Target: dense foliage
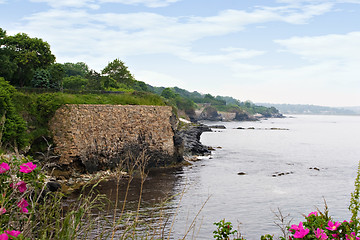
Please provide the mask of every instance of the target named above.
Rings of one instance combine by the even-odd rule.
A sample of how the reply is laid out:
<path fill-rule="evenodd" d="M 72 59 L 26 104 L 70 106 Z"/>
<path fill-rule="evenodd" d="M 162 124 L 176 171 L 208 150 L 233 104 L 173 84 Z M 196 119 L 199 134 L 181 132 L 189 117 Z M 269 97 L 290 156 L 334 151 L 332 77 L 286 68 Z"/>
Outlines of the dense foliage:
<path fill-rule="evenodd" d="M 0 77 L 0 147 L 9 148 L 20 147 L 18 148 L 24 147 L 27 143 L 26 132 L 26 123 L 22 117 L 17 112 L 13 101 L 15 92 L 16 92 L 15 88 L 8 83 L 4 78 Z"/>
<path fill-rule="evenodd" d="M 30 144 L 40 137 L 48 135 L 47 126 L 49 120 L 57 109 L 64 104 L 121 104 L 170 105 L 176 110 L 180 110 L 181 117 L 188 117 L 192 120 L 195 115 L 195 110 L 210 106 L 215 111 L 233 112 L 242 115 L 259 113 L 269 117 L 273 113 L 277 113 L 277 109 L 257 106 L 248 101 L 244 103 L 230 97 L 213 96 L 209 94 L 201 94 L 197 92 L 192 92 L 176 87 L 172 88 L 154 87 L 137 80 L 122 60 L 116 59 L 111 62 L 100 72 L 90 69 L 86 63 L 82 62 L 72 63 L 68 62 L 63 64 L 55 62 L 55 57 L 51 52 L 49 44 L 41 39 L 29 37 L 26 33 L 20 33 L 13 36 L 8 36 L 5 30 L 0 28 L 0 70 L 1 84 L 0 88 L 3 105 L 0 110 L 2 141 L 4 147 L 25 147 L 30 139 Z M 14 87 L 18 88 L 17 92 Z"/>

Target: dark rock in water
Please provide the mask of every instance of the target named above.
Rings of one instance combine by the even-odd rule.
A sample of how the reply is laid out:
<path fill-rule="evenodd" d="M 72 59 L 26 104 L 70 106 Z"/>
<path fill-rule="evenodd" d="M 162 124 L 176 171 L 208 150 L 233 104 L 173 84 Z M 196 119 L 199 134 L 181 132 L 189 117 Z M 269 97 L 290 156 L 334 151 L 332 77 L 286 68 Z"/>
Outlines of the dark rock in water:
<path fill-rule="evenodd" d="M 246 173 L 244 172 L 238 172 L 237 175 L 246 175 Z"/>
<path fill-rule="evenodd" d="M 208 127 L 212 128 L 221 129 L 225 129 L 227 128 L 223 125 L 213 125 Z"/>
<path fill-rule="evenodd" d="M 202 133 L 208 131 L 212 131 L 208 126 L 202 124 L 198 125 L 189 125 L 176 133 L 178 137 L 182 139 L 184 147 L 184 153 L 188 153 L 194 155 L 206 155 L 211 153 L 211 152 L 206 145 L 205 147 L 200 141 L 200 137 Z"/>
<path fill-rule="evenodd" d="M 312 167 L 308 168 L 311 169 L 319 171 L 321 170 L 317 167 Z"/>
<path fill-rule="evenodd" d="M 52 192 L 56 192 L 61 189 L 61 184 L 59 182 L 55 181 L 49 181 L 51 182 L 47 182 L 46 187 L 48 191 Z"/>
<path fill-rule="evenodd" d="M 235 128 L 238 129 L 244 130 L 246 128 L 240 127 Z"/>
<path fill-rule="evenodd" d="M 254 127 L 250 127 L 246 129 L 252 130 L 256 129 Z"/>
<path fill-rule="evenodd" d="M 290 171 L 292 172 L 279 172 L 281 173 L 277 172 L 276 172 L 272 174 L 272 177 L 277 177 L 287 175 L 293 174 L 295 172 Z"/>

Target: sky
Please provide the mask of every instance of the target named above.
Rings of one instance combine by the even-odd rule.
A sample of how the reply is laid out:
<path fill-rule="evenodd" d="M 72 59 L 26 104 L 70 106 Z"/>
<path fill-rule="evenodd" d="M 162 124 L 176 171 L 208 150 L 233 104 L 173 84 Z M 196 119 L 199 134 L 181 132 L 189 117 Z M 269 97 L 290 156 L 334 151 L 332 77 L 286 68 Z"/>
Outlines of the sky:
<path fill-rule="evenodd" d="M 123 60 L 136 79 L 155 86 L 177 87 L 214 95 L 231 96 L 242 101 L 299 104 L 310 104 L 326 106 L 360 106 L 360 0 L 0 0 L 0 27 L 6 30 L 8 35 L 14 35 L 20 32 L 26 33 L 31 37 L 40 38 L 49 43 L 58 63 L 73 62 L 86 62 L 90 68 L 100 72 L 107 64 L 115 59 Z"/>

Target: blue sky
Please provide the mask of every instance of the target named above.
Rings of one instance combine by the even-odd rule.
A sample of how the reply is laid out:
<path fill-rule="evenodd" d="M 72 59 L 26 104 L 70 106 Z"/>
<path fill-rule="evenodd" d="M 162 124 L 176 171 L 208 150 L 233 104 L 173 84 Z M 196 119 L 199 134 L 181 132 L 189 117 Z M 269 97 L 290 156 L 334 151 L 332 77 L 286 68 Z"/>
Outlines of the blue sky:
<path fill-rule="evenodd" d="M 177 86 L 192 91 L 234 97 L 242 101 L 249 100 L 256 102 L 312 104 L 328 106 L 345 106 L 360 105 L 360 0 L 155 0 L 0 0 L 0 25 L 10 36 L 22 31 L 33 37 L 38 37 L 48 42 L 59 63 L 85 61 L 90 68 L 100 71 L 110 62 L 117 58 L 122 59 L 137 79 L 156 86 Z"/>

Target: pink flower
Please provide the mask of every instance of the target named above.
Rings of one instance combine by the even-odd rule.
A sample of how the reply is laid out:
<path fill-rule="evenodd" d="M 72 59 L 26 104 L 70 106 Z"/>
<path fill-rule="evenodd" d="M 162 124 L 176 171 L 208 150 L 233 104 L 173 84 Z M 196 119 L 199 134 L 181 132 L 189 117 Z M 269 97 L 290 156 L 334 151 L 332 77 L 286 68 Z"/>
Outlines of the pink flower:
<path fill-rule="evenodd" d="M 20 236 L 21 232 L 19 231 L 11 230 L 13 231 L 4 231 L 5 233 L 9 235 L 14 237 L 18 237 L 19 234 Z"/>
<path fill-rule="evenodd" d="M 302 238 L 308 234 L 310 230 L 308 229 L 304 229 L 302 221 L 301 223 L 300 221 L 299 225 L 292 225 L 290 228 L 290 230 L 295 230 L 295 234 L 292 236 L 295 238 Z"/>
<path fill-rule="evenodd" d="M 325 228 L 331 231 L 336 231 L 337 229 L 341 224 L 342 223 L 336 222 L 334 223 L 330 221 L 328 223 L 328 226 L 330 226 Z"/>
<path fill-rule="evenodd" d="M 299 225 L 291 225 L 290 230 L 300 231 L 298 230 L 303 229 L 303 223 L 301 222 L 300 221 Z"/>
<path fill-rule="evenodd" d="M 26 208 L 21 208 L 20 212 L 23 213 L 28 213 L 28 209 L 25 207 Z"/>
<path fill-rule="evenodd" d="M 355 232 L 352 232 L 349 237 L 348 233 L 347 235 L 346 233 L 346 240 L 356 240 L 354 239 L 359 240 L 360 238 L 355 236 Z"/>
<path fill-rule="evenodd" d="M 27 162 L 29 163 L 25 163 L 21 165 L 20 166 L 20 172 L 27 173 L 29 173 L 33 171 L 36 167 L 36 165 L 31 162 Z"/>
<path fill-rule="evenodd" d="M 312 215 L 318 216 L 318 212 L 314 211 L 316 212 L 310 212 L 308 216 L 309 217 Z"/>
<path fill-rule="evenodd" d="M 10 168 L 8 164 L 4 162 L 3 161 L 0 165 L 0 174 L 4 173 L 9 170 L 10 170 Z"/>
<path fill-rule="evenodd" d="M 6 213 L 6 209 L 4 208 L 0 208 L 0 215 L 1 215 Z"/>
<path fill-rule="evenodd" d="M 317 231 L 316 229 L 315 234 L 316 238 L 321 239 L 319 240 L 324 240 L 328 239 L 328 237 L 325 233 L 324 230 L 317 228 Z"/>
<path fill-rule="evenodd" d="M 21 181 L 16 184 L 16 185 L 20 193 L 21 192 L 22 193 L 26 191 L 27 190 L 26 183 L 23 181 Z"/>
<path fill-rule="evenodd" d="M 28 203 L 23 197 L 17 205 L 17 206 L 21 208 L 21 212 L 23 213 L 27 213 L 28 211 L 28 209 L 26 207 L 30 205 Z"/>
<path fill-rule="evenodd" d="M 23 197 L 18 204 L 17 203 L 18 207 L 20 207 L 21 208 L 29 206 L 28 202 L 27 202 Z"/>
<path fill-rule="evenodd" d="M 294 234 L 294 238 L 302 238 L 306 236 L 309 232 L 311 230 L 307 229 L 301 229 Z"/>
<path fill-rule="evenodd" d="M 0 234 L 0 240 L 8 240 L 8 235 L 4 233 L 2 234 Z"/>

